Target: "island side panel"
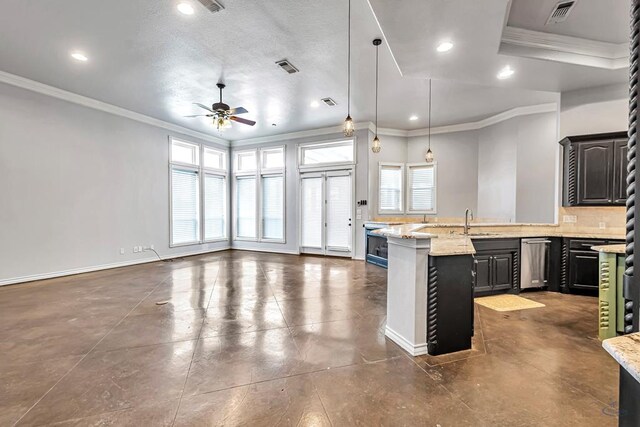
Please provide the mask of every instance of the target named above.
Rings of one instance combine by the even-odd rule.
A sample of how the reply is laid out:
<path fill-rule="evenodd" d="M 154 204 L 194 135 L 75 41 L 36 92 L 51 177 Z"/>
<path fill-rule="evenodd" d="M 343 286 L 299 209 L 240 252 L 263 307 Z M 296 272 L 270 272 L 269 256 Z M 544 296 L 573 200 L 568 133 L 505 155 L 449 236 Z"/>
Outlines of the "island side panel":
<path fill-rule="evenodd" d="M 427 354 L 426 332 L 427 314 L 427 275 L 428 253 L 430 246 L 430 239 L 408 239 L 388 237 L 389 252 L 387 306 L 387 317 L 386 336 L 396 343 L 413 356 Z"/>

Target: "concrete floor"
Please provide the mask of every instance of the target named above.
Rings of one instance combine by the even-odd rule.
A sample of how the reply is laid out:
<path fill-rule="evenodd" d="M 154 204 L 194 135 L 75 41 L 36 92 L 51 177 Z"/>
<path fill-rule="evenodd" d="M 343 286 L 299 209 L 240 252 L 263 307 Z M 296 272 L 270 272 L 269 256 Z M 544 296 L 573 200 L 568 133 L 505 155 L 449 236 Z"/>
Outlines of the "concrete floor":
<path fill-rule="evenodd" d="M 448 356 L 411 358 L 383 336 L 386 306 L 386 270 L 357 261 L 229 251 L 168 263 L 156 263 L 0 288 L 0 425 L 35 425 L 59 423 L 63 425 L 269 425 L 546 426 L 616 426 L 618 366 L 601 348 L 596 336 L 597 304 L 595 298 L 547 293 L 526 294 L 547 307 L 503 314 L 476 305 L 476 336 L 473 350 Z"/>

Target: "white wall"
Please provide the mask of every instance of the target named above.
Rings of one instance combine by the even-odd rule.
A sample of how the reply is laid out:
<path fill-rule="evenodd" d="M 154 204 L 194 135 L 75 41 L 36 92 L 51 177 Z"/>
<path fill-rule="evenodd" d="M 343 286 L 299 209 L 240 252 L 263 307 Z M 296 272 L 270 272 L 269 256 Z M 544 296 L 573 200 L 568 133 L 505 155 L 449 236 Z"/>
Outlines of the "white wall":
<path fill-rule="evenodd" d="M 567 136 L 595 133 L 601 133 L 623 131 L 628 128 L 629 103 L 628 98 L 629 94 L 628 83 L 611 85 L 561 93 L 560 135 L 561 139 Z"/>
<path fill-rule="evenodd" d="M 478 154 L 478 208 L 476 214 L 477 218 L 488 218 L 498 220 L 502 222 L 515 222 L 516 212 L 516 177 L 517 129 L 512 120 L 502 122 L 479 131 Z"/>
<path fill-rule="evenodd" d="M 478 200 L 478 140 L 476 132 L 458 132 L 445 134 L 431 135 L 431 146 L 437 166 L 437 196 L 436 204 L 437 212 L 436 216 L 445 217 L 459 217 L 464 216 L 465 209 L 469 208 L 476 211 Z M 407 162 L 412 163 L 424 162 L 424 157 L 428 147 L 428 137 L 421 136 L 409 138 Z"/>
<path fill-rule="evenodd" d="M 153 244 L 162 257 L 225 248 L 230 245 L 226 242 L 169 249 L 169 179 L 168 175 L 169 135 L 191 141 L 213 144 L 152 126 L 4 84 L 0 84 L 0 192 L 3 201 L 0 215 L 0 283 L 7 283 L 26 276 L 33 277 L 81 269 L 134 262 L 152 258 L 152 252 L 132 253 L 133 246 Z M 119 248 L 125 248 L 125 255 L 120 255 Z"/>
<path fill-rule="evenodd" d="M 551 223 L 555 221 L 556 199 L 558 184 L 558 162 L 560 150 L 557 134 L 557 113 L 543 113 L 518 117 L 493 125 L 479 131 L 478 217 L 497 219 L 508 222 L 530 223 Z"/>
<path fill-rule="evenodd" d="M 256 242 L 244 241 L 232 241 L 232 248 L 237 249 L 267 251 L 272 252 L 299 253 L 299 172 L 297 168 L 297 148 L 299 144 L 312 142 L 333 141 L 345 138 L 341 133 L 313 137 L 293 139 L 280 142 L 267 143 L 256 145 L 243 145 L 231 148 L 234 150 L 245 150 L 259 147 L 280 146 L 284 145 L 286 150 L 286 180 L 285 184 L 286 192 L 286 230 L 285 243 Z M 355 138 L 357 146 L 355 171 L 354 175 L 356 188 L 355 201 L 367 199 L 368 187 L 368 159 L 367 154 L 369 135 L 369 130 L 361 130 L 356 132 Z M 365 237 L 363 225 L 368 217 L 368 206 L 360 207 L 354 206 L 354 214 L 357 209 L 361 209 L 361 220 L 353 218 L 354 232 L 354 257 L 358 259 L 364 259 L 365 253 Z M 235 183 L 232 183 L 232 194 L 235 194 Z"/>

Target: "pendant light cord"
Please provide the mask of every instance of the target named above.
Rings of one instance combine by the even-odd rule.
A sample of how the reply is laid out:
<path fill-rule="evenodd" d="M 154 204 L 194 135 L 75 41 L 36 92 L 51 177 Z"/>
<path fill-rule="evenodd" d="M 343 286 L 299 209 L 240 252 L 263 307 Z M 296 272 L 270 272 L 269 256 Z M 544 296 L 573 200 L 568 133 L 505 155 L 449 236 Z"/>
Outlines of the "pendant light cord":
<path fill-rule="evenodd" d="M 350 86 L 351 54 L 351 0 L 349 0 L 348 5 L 348 116 L 350 116 Z"/>
<path fill-rule="evenodd" d="M 376 132 L 376 136 L 377 138 L 378 123 L 378 85 L 379 63 L 379 45 L 376 45 L 376 69 L 375 80 L 376 84 L 375 101 L 375 120 Z"/>
<path fill-rule="evenodd" d="M 429 106 L 428 121 L 428 133 L 429 151 L 431 147 L 431 106 L 432 92 L 431 79 L 429 79 L 429 98 L 428 102 Z"/>

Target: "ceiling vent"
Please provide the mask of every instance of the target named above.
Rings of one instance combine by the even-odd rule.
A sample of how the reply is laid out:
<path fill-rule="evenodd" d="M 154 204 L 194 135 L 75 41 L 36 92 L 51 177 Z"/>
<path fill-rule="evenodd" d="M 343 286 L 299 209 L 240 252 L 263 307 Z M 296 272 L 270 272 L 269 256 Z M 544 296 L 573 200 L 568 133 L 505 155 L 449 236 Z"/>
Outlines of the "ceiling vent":
<path fill-rule="evenodd" d="M 224 6 L 215 0 L 198 0 L 206 9 L 213 13 L 219 12 L 224 9 Z"/>
<path fill-rule="evenodd" d="M 284 59 L 283 60 L 277 61 L 275 63 L 288 73 L 291 74 L 298 73 L 299 71 L 296 67 L 291 64 L 288 60 Z"/>
<path fill-rule="evenodd" d="M 556 24 L 564 21 L 568 18 L 569 14 L 574 7 L 578 0 L 568 1 L 562 1 L 557 4 L 552 11 L 545 25 Z"/>
<path fill-rule="evenodd" d="M 320 100 L 323 102 L 328 106 L 332 107 L 338 104 L 332 99 L 333 98 L 327 97 Z"/>

